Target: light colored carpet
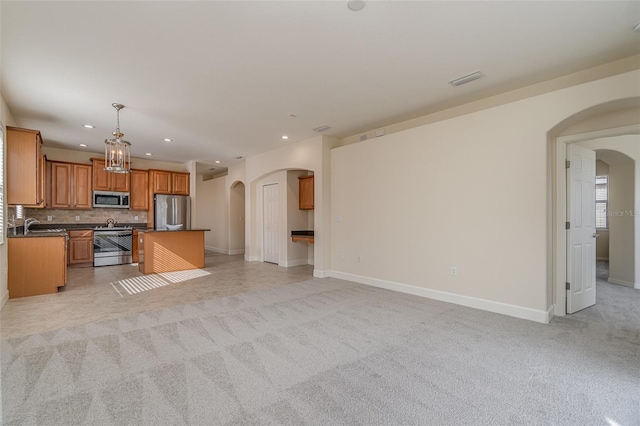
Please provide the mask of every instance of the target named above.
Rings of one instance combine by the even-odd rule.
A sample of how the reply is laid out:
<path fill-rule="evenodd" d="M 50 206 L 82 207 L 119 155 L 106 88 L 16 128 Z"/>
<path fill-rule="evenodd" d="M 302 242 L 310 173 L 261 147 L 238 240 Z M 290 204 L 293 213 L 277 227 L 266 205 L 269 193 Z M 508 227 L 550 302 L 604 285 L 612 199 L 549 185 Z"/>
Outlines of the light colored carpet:
<path fill-rule="evenodd" d="M 545 325 L 333 279 L 316 280 L 92 323 L 1 341 L 1 354 L 4 425 L 91 425 L 334 424 L 420 424 L 493 425 L 497 424 L 640 425 L 640 300 L 639 291 L 600 283 L 598 307 Z"/>

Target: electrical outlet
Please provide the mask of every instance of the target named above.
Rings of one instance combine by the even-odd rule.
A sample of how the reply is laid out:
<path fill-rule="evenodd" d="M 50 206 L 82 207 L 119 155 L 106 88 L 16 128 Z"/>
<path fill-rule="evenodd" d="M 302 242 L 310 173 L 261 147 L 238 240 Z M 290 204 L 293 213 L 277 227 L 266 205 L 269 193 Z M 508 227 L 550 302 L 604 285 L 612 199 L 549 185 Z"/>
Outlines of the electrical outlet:
<path fill-rule="evenodd" d="M 357 262 L 361 263 L 362 261 L 362 255 L 358 255 L 357 258 Z"/>
<path fill-rule="evenodd" d="M 340 253 L 340 260 L 345 260 L 345 253 Z"/>
<path fill-rule="evenodd" d="M 139 217 L 138 216 L 134 216 L 134 220 L 137 221 L 138 221 Z"/>
<path fill-rule="evenodd" d="M 335 221 L 336 223 L 340 223 L 341 221 L 341 216 L 337 215 L 336 217 L 335 215 Z"/>
<path fill-rule="evenodd" d="M 451 276 L 457 276 L 457 267 L 451 267 Z"/>
<path fill-rule="evenodd" d="M 80 221 L 80 216 L 75 216 L 75 220 L 78 221 Z"/>
<path fill-rule="evenodd" d="M 48 222 L 52 221 L 52 216 L 50 215 L 47 216 L 47 221 L 50 221 Z"/>

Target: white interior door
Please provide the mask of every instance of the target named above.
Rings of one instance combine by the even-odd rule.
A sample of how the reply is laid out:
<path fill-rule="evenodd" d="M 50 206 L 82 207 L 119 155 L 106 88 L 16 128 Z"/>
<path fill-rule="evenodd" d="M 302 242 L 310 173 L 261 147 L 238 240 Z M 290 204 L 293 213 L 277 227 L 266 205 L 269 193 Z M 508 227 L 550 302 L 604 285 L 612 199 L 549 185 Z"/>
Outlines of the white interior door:
<path fill-rule="evenodd" d="M 278 213 L 279 209 L 279 185 L 276 183 L 263 186 L 263 245 L 264 261 L 279 264 L 279 217 Z"/>
<path fill-rule="evenodd" d="M 596 257 L 595 200 L 595 151 L 573 144 L 568 144 L 567 157 L 570 161 L 570 166 L 567 170 L 567 213 L 570 227 L 567 233 L 567 279 L 569 286 L 567 293 L 567 313 L 572 313 L 596 304 L 596 292 L 595 261 Z"/>

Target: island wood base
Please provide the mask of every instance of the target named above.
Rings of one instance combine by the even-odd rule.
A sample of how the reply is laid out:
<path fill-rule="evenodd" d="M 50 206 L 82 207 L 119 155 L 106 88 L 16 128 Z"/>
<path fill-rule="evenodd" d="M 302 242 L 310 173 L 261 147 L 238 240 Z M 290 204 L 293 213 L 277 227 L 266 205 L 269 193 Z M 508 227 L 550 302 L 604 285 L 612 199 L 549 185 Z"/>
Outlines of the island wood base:
<path fill-rule="evenodd" d="M 204 267 L 204 230 L 191 230 L 187 231 L 139 231 L 139 237 L 141 241 L 139 249 L 139 271 L 145 274 L 190 270 Z"/>

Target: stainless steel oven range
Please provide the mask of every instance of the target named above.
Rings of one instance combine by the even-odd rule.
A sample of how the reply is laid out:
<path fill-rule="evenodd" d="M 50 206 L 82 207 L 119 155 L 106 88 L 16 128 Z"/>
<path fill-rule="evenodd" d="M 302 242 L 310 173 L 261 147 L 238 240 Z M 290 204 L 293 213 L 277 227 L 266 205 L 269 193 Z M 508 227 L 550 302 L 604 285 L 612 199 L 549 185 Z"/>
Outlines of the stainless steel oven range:
<path fill-rule="evenodd" d="M 132 263 L 132 237 L 133 233 L 131 227 L 98 227 L 94 229 L 94 266 L 100 266 L 126 264 Z"/>

